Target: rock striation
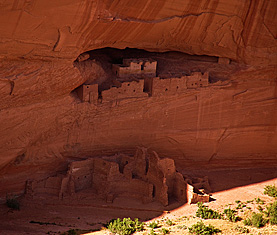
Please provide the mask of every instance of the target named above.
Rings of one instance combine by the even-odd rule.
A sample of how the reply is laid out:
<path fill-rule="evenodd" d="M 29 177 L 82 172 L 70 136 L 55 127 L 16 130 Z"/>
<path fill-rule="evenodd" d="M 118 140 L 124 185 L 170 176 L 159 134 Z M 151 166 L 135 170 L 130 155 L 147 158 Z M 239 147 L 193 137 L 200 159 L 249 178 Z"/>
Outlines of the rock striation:
<path fill-rule="evenodd" d="M 0 58 L 33 58 L 47 60 L 65 59 L 73 61 L 82 53 L 94 49 L 108 47 L 123 48 L 127 47 L 144 49 L 154 51 L 182 51 L 190 54 L 207 55 L 231 58 L 231 59 L 249 64 L 276 64 L 276 58 L 277 46 L 276 42 L 277 34 L 276 28 L 277 20 L 276 14 L 277 5 L 276 1 L 266 1 L 262 0 L 250 1 L 202 0 L 197 2 L 190 0 L 186 1 L 180 0 L 175 1 L 167 0 L 142 0 L 136 3 L 125 0 L 115 1 L 106 0 L 98 1 L 83 0 L 77 2 L 66 0 L 50 3 L 46 1 L 8 1 L 0 2 Z"/>
<path fill-rule="evenodd" d="M 164 157 L 170 157 L 175 161 L 177 170 L 201 167 L 209 168 L 277 166 L 277 82 L 276 1 L 228 1 L 224 0 L 210 1 L 196 1 L 145 0 L 134 2 L 125 0 L 113 1 L 108 0 L 98 1 L 85 0 L 77 1 L 62 0 L 58 2 L 40 1 L 9 1 L 0 1 L 0 198 L 4 198 L 6 193 L 23 193 L 26 180 L 40 180 L 54 175 L 59 171 L 66 171 L 69 161 L 119 153 L 130 154 L 139 146 L 147 147 Z M 107 47 L 144 49 L 154 53 L 140 57 L 157 61 L 157 78 L 153 78 L 153 95 L 146 94 L 142 80 L 130 83 L 122 83 L 119 88 L 112 74 L 112 60 L 131 58 L 126 56 L 115 56 L 109 51 L 93 59 L 94 50 Z M 209 74 L 205 84 L 196 79 L 192 84 L 179 80 L 194 75 L 200 77 Z M 94 96 L 90 97 L 90 91 L 75 89 L 88 83 L 96 85 L 92 89 Z M 175 51 L 191 54 L 185 56 Z M 133 90 L 140 89 L 139 96 Z M 100 95 L 104 98 L 99 106 Z"/>

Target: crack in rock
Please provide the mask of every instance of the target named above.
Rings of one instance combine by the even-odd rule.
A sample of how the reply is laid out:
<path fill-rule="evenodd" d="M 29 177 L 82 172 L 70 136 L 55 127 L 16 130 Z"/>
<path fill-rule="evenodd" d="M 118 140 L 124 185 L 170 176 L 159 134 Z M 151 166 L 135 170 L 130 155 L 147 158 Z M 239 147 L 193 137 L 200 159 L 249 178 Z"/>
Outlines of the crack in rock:
<path fill-rule="evenodd" d="M 126 17 L 128 18 L 113 17 L 101 18 L 99 20 L 119 21 L 127 22 L 144 23 L 149 24 L 160 23 L 171 20 L 171 19 L 178 18 L 183 19 L 189 17 L 197 17 L 206 14 L 212 14 L 226 17 L 230 18 L 235 17 L 241 18 L 239 16 L 235 15 L 228 15 L 212 12 L 202 12 L 198 14 L 189 14 L 179 15 L 175 15 L 160 19 L 152 20 L 144 20 L 133 18 Z"/>

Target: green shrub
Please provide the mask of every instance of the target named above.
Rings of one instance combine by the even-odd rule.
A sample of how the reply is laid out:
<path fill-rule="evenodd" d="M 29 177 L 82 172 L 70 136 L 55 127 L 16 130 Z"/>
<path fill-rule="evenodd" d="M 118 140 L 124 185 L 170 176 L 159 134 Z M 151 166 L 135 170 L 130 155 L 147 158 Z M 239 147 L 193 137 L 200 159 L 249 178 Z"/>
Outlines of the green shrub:
<path fill-rule="evenodd" d="M 264 200 L 263 200 L 258 197 L 259 198 L 255 199 L 257 204 L 262 204 L 263 205 L 265 203 Z"/>
<path fill-rule="evenodd" d="M 237 231 L 240 233 L 249 233 L 249 229 L 248 229 L 245 227 L 240 226 L 236 226 L 235 229 Z"/>
<path fill-rule="evenodd" d="M 274 201 L 276 202 L 270 204 L 267 208 L 267 212 L 266 213 L 269 218 L 269 220 L 270 224 L 275 225 L 277 224 L 277 201 Z"/>
<path fill-rule="evenodd" d="M 165 228 L 161 228 L 160 232 L 164 235 L 167 234 L 171 233 L 170 232 L 169 230 Z"/>
<path fill-rule="evenodd" d="M 149 234 L 150 235 L 157 235 L 157 232 L 156 234 L 152 228 Z"/>
<path fill-rule="evenodd" d="M 272 185 L 269 185 L 265 186 L 264 190 L 264 194 L 272 197 L 277 198 L 277 188 L 274 184 L 272 187 Z"/>
<path fill-rule="evenodd" d="M 253 213 L 251 221 L 252 221 L 252 225 L 258 228 L 263 227 L 267 222 L 267 220 L 262 217 L 264 216 L 260 213 Z"/>
<path fill-rule="evenodd" d="M 10 208 L 16 210 L 20 210 L 20 204 L 16 198 L 14 197 L 10 198 L 7 198 L 6 201 L 6 205 Z"/>
<path fill-rule="evenodd" d="M 116 233 L 120 235 L 128 235 L 133 233 L 137 231 L 142 231 L 144 228 L 144 224 L 141 222 L 136 218 L 134 221 L 130 218 L 123 218 L 123 220 L 122 221 L 119 217 L 118 219 L 115 219 L 109 222 L 107 227 L 112 233 Z"/>
<path fill-rule="evenodd" d="M 241 209 L 247 206 L 245 205 L 247 204 L 245 204 L 241 202 L 241 203 L 238 204 L 236 208 L 237 209 Z"/>
<path fill-rule="evenodd" d="M 169 218 L 166 222 L 166 223 L 168 226 L 172 226 L 174 224 Z"/>
<path fill-rule="evenodd" d="M 159 226 L 158 222 L 154 221 L 152 223 L 151 221 L 148 225 L 148 227 L 154 229 L 159 227 Z"/>
<path fill-rule="evenodd" d="M 206 206 L 204 206 L 202 202 L 201 203 L 197 203 L 198 209 L 196 212 L 196 216 L 204 219 L 221 219 L 222 217 L 222 215 L 218 212 L 211 209 Z"/>
<path fill-rule="evenodd" d="M 249 226 L 253 226 L 258 228 L 262 227 L 266 224 L 268 220 L 263 217 L 263 214 L 259 213 L 252 213 L 252 215 L 251 219 L 249 218 L 248 217 L 245 221 L 244 219 L 244 224 Z"/>
<path fill-rule="evenodd" d="M 250 218 L 248 218 L 243 221 L 244 225 L 251 226 L 252 226 L 252 222 Z"/>
<path fill-rule="evenodd" d="M 218 229 L 209 224 L 207 227 L 202 221 L 200 222 L 195 223 L 197 224 L 191 225 L 193 226 L 189 228 L 189 232 L 197 235 L 210 235 L 221 232 L 222 231 Z"/>
<path fill-rule="evenodd" d="M 235 215 L 238 213 L 236 211 L 229 208 L 228 209 L 224 209 L 224 213 L 226 216 L 227 220 L 232 221 L 230 222 L 234 222 L 238 221 L 239 217 Z"/>

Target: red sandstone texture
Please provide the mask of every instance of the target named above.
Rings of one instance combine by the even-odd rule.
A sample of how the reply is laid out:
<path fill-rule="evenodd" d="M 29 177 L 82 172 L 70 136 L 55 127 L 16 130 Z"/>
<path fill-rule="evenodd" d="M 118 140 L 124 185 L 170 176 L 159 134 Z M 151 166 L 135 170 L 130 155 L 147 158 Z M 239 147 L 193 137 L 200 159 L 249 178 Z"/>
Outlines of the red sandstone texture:
<path fill-rule="evenodd" d="M 144 0 L 133 2 L 125 0 L 115 1 L 106 0 L 100 1 L 83 0 L 78 2 L 66 0 L 50 3 L 46 1 L 9 1 L 0 2 L 0 43 L 1 58 L 32 58 L 50 60 L 64 59 L 71 60 L 83 52 L 99 48 L 110 47 L 123 48 L 127 47 L 145 49 L 153 51 L 180 51 L 192 54 L 226 57 L 239 61 L 243 61 L 249 64 L 276 64 L 276 54 L 277 48 L 276 43 L 277 33 L 276 28 L 277 20 L 276 13 L 277 5 L 276 1 L 266 1 L 262 0 L 254 1 L 231 1 L 221 0 L 207 1 L 179 0 L 175 1 L 169 0 Z"/>
<path fill-rule="evenodd" d="M 64 0 L 59 2 L 39 1 L 0 1 L 0 169 L 0 196 L 4 201 L 6 193 L 23 193 L 26 180 L 42 179 L 54 175 L 59 171 L 66 171 L 68 162 L 97 156 L 112 155 L 119 153 L 133 153 L 137 146 L 143 146 L 155 151 L 162 157 L 171 157 L 175 162 L 177 170 L 201 167 L 212 168 L 277 166 L 277 62 L 276 23 L 277 1 L 198 1 L 142 1 L 134 2 L 122 0 L 118 1 L 74 1 Z M 179 51 L 194 55 L 209 55 L 211 59 L 180 56 L 176 54 L 153 54 L 149 56 L 158 61 L 158 72 L 175 78 L 176 71 L 190 75 L 194 72 L 209 73 L 209 85 L 151 97 L 145 95 L 119 98 L 112 95 L 101 103 L 81 102 L 74 90 L 87 81 L 96 82 L 100 85 L 111 78 L 111 62 L 102 57 L 73 63 L 77 57 L 84 52 L 105 47 L 145 49 L 154 52 Z M 212 57 L 226 57 L 232 60 L 231 64 L 218 64 Z M 108 93 L 115 88 L 108 89 L 103 85 Z M 166 83 L 161 89 L 167 89 Z"/>

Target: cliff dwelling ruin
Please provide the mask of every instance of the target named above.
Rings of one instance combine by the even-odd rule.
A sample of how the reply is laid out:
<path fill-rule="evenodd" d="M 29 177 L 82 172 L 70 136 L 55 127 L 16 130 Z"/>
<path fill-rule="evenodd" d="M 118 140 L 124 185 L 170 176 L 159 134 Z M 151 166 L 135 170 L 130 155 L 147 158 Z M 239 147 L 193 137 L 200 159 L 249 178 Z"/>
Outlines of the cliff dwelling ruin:
<path fill-rule="evenodd" d="M 123 59 L 123 64 L 113 64 L 112 67 L 113 72 L 117 75 L 119 81 L 120 80 L 129 79 L 132 77 L 138 78 L 151 77 L 156 77 L 156 73 L 157 61 L 156 61 L 149 59 L 144 58 L 134 59 L 130 58 L 132 59 Z"/>
<path fill-rule="evenodd" d="M 162 76 L 157 76 L 157 68 L 158 64 L 157 60 L 150 58 L 118 58 L 123 61 L 122 64 L 118 64 L 112 63 L 109 68 L 106 60 L 106 74 L 109 74 L 108 78 L 96 78 L 94 82 L 90 83 L 88 80 L 82 85 L 76 89 L 77 95 L 82 102 L 89 102 L 96 105 L 98 104 L 126 99 L 163 96 L 177 94 L 186 92 L 187 89 L 194 89 L 207 87 L 209 84 L 209 72 L 192 72 L 188 74 L 180 69 L 178 76 L 164 73 L 160 74 Z M 76 63 L 83 62 L 88 64 L 83 66 L 75 65 L 89 74 L 90 64 L 94 62 L 99 63 L 96 59 L 90 60 L 90 53 L 84 53 L 77 58 Z M 139 51 L 136 56 L 144 53 Z M 218 61 L 227 61 L 220 58 Z M 100 85 L 107 83 L 105 87 Z M 96 73 L 96 77 L 101 75 Z M 102 52 L 105 53 L 105 48 Z M 115 49 L 108 49 L 112 51 Z"/>
<path fill-rule="evenodd" d="M 216 210 L 233 209 L 237 200 L 242 202 L 253 201 L 251 212 L 246 206 L 237 211 L 242 217 L 254 212 L 260 213 L 259 204 L 266 211 L 266 205 L 255 203 L 255 197 L 271 203 L 263 191 L 266 184 L 277 185 L 277 10 L 277 1 L 228 1 L 224 0 L 210 1 L 157 0 L 149 1 L 112 0 L 90 1 L 0 1 L 0 222 L 0 235 L 69 234 L 69 230 L 98 230 L 111 219 L 128 217 L 138 218 L 143 222 L 182 219 L 182 229 L 174 225 L 170 235 L 189 233 L 190 222 L 196 221 L 197 202 L 202 202 Z M 222 221 L 224 235 L 239 234 L 235 226 L 244 226 L 241 220 L 229 229 L 230 221 Z M 20 211 L 8 206 L 10 199 L 20 204 Z M 257 228 L 249 228 L 251 234 L 264 234 Z M 263 229 L 268 233 L 269 224 Z"/>
<path fill-rule="evenodd" d="M 39 180 L 28 180 L 26 183 L 25 194 L 27 198 L 34 199 L 38 199 L 42 197 L 52 197 L 61 200 L 69 199 L 70 200 L 78 200 L 83 193 L 89 194 L 89 199 L 93 201 L 98 198 L 102 199 L 108 203 L 112 203 L 117 197 L 124 197 L 133 198 L 139 200 L 143 203 L 148 203 L 156 201 L 165 206 L 169 206 L 169 201 L 174 199 L 181 203 L 209 202 L 211 189 L 207 178 L 193 180 L 190 178 L 186 178 L 180 173 L 176 171 L 174 160 L 167 158 L 160 158 L 156 152 L 148 152 L 146 148 L 138 148 L 135 155 L 131 156 L 124 154 L 118 154 L 113 156 L 96 158 L 91 158 L 84 160 L 71 162 L 66 173 L 59 173 L 58 175 Z"/>

